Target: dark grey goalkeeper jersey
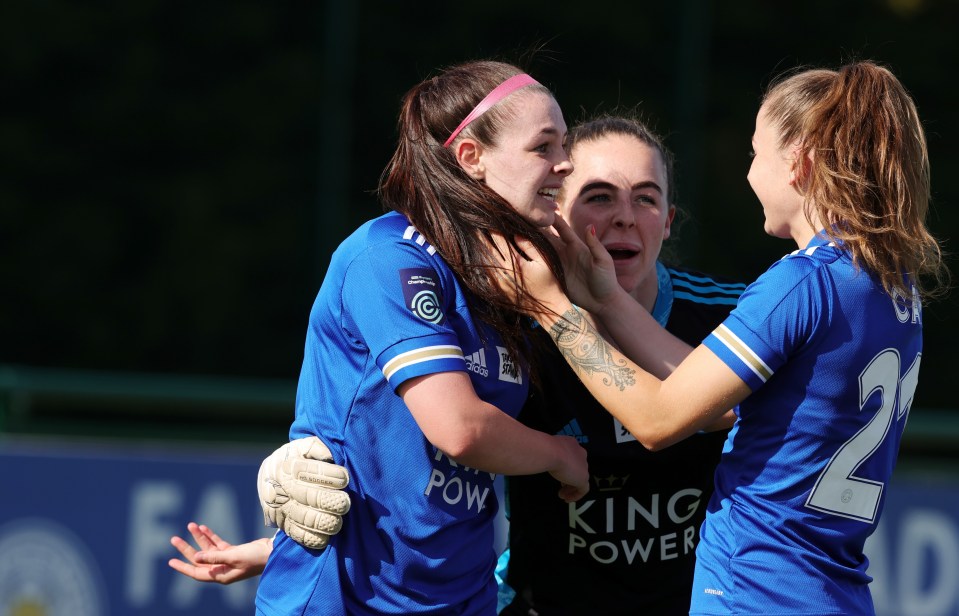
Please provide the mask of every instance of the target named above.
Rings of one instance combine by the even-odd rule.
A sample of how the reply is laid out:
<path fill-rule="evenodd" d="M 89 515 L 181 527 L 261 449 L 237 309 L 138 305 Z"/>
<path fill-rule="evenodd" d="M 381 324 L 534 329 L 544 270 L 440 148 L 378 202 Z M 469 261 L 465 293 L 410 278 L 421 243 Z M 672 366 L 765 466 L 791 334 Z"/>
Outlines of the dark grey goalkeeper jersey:
<path fill-rule="evenodd" d="M 507 614 L 688 614 L 695 559 L 694 554 L 726 432 L 697 434 L 658 453 L 649 452 L 594 400 L 550 342 L 546 343 L 537 364 L 542 387 L 531 394 L 519 417 L 526 425 L 546 432 L 575 436 L 587 450 L 591 479 L 590 492 L 581 501 L 567 505 L 555 496 L 559 485 L 548 475 L 508 477 L 510 524 L 510 554 L 507 582 L 518 594 Z M 726 318 L 746 286 L 659 264 L 659 292 L 653 314 L 670 332 L 695 347 Z M 547 336 L 541 329 L 535 335 Z"/>

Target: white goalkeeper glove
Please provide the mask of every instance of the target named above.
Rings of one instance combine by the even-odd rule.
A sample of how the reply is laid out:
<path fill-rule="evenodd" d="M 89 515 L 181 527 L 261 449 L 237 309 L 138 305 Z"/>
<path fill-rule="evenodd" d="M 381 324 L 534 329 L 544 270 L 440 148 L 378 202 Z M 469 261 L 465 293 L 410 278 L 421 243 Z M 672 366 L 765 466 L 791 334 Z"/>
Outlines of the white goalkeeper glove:
<path fill-rule="evenodd" d="M 319 438 L 314 436 L 295 440 L 280 447 L 262 462 L 258 475 L 258 492 L 266 525 L 282 529 L 292 539 L 307 548 L 321 549 L 326 546 L 330 536 L 335 535 L 342 527 L 342 517 L 350 508 L 349 495 L 344 491 L 349 481 L 348 471 L 343 467 L 334 464 L 331 452 Z"/>

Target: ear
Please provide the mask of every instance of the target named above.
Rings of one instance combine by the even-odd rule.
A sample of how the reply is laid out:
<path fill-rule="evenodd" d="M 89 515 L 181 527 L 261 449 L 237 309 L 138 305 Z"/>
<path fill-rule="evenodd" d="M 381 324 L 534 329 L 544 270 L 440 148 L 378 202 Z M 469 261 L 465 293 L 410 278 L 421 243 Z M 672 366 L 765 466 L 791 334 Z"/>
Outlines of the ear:
<path fill-rule="evenodd" d="M 676 212 L 676 208 L 674 205 L 670 205 L 668 209 L 665 224 L 663 238 L 664 240 L 669 238 L 670 236 L 671 225 L 674 219 Z"/>
<path fill-rule="evenodd" d="M 792 147 L 792 155 L 790 172 L 789 177 L 789 184 L 801 192 L 804 192 L 808 185 L 811 173 L 813 158 L 814 155 L 812 151 L 802 147 L 798 142 Z"/>
<path fill-rule="evenodd" d="M 485 180 L 485 166 L 482 159 L 483 151 L 483 145 L 475 140 L 467 137 L 460 140 L 454 147 L 454 156 L 457 162 L 466 173 L 475 179 L 480 180 Z"/>

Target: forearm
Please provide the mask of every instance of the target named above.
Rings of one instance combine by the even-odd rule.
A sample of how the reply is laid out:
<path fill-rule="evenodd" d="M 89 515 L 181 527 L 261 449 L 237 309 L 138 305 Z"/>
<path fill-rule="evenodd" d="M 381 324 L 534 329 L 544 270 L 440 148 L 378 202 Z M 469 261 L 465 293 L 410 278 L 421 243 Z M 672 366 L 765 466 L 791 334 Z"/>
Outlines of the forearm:
<path fill-rule="evenodd" d="M 454 460 L 467 466 L 496 474 L 523 475 L 554 471 L 562 465 L 563 452 L 557 439 L 553 436 L 527 427 L 493 406 L 487 404 L 488 408 L 474 414 L 460 424 L 461 433 L 455 444 L 446 446 L 454 451 L 443 450 Z M 445 439 L 449 442 L 455 439 Z"/>
<path fill-rule="evenodd" d="M 564 449 L 563 439 L 528 428 L 499 409 L 477 397 L 468 376 L 462 372 L 447 372 L 414 379 L 400 387 L 400 393 L 428 441 L 454 460 L 472 468 L 499 474 L 529 474 L 554 471 L 569 463 L 569 452 Z"/>
<path fill-rule="evenodd" d="M 648 449 L 657 450 L 679 441 L 712 422 L 719 413 L 702 408 L 694 396 L 684 395 L 686 387 L 664 382 L 654 375 L 645 371 L 601 337 L 598 331 L 570 304 L 561 315 L 539 315 L 541 325 L 546 328 L 561 354 L 596 400 L 615 417 Z M 553 302 L 550 307 L 558 311 L 563 308 L 561 302 Z"/>
<path fill-rule="evenodd" d="M 614 344 L 629 358 L 649 373 L 661 379 L 666 379 L 692 351 L 691 347 L 664 329 L 642 305 L 621 289 L 601 308 L 590 313 L 605 330 Z"/>

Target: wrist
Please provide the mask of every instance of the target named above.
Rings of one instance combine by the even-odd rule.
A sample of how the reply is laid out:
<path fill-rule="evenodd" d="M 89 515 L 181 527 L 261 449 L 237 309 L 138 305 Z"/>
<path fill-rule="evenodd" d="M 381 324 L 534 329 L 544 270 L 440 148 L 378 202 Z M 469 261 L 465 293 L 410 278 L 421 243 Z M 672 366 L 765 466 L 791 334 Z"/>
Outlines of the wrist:
<path fill-rule="evenodd" d="M 573 305 L 565 295 L 560 294 L 552 298 L 540 298 L 541 306 L 537 307 L 536 313 L 531 315 L 538 323 L 548 331 L 558 322 L 563 320 L 563 315 L 571 310 L 576 311 Z"/>
<path fill-rule="evenodd" d="M 544 325 L 553 341 L 562 348 L 569 344 L 571 340 L 576 340 L 581 338 L 586 332 L 590 328 L 590 324 L 582 313 L 573 304 L 568 304 L 568 309 L 559 315 L 554 315 L 548 326 Z"/>
<path fill-rule="evenodd" d="M 595 309 L 590 311 L 593 316 L 604 323 L 610 316 L 620 315 L 624 314 L 624 308 L 629 306 L 633 303 L 635 303 L 635 299 L 626 292 L 622 287 L 618 287 L 615 291 L 598 304 Z"/>

